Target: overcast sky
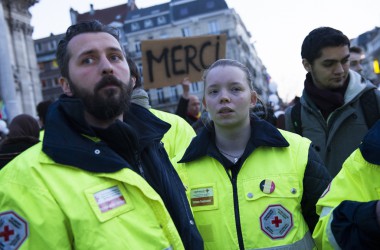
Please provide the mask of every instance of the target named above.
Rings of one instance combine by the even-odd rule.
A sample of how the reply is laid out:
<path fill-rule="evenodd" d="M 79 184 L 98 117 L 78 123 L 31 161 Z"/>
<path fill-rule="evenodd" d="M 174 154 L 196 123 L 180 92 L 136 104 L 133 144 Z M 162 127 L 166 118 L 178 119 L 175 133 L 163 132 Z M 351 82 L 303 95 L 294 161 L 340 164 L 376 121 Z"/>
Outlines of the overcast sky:
<path fill-rule="evenodd" d="M 301 63 L 300 49 L 303 39 L 312 29 L 322 26 L 329 26 L 341 30 L 351 39 L 361 34 L 380 26 L 380 0 L 248 0 L 225 0 L 230 8 L 234 8 L 241 17 L 252 36 L 251 42 L 255 45 L 258 55 L 262 60 L 273 80 L 278 86 L 279 95 L 286 101 L 290 101 L 296 95 L 300 95 L 303 87 L 305 72 Z M 91 2 L 96 10 L 126 3 L 128 0 L 40 0 L 30 10 L 32 14 L 32 24 L 34 28 L 33 39 L 48 37 L 50 33 L 59 34 L 65 32 L 66 28 L 71 24 L 69 11 L 70 7 L 81 13 L 89 11 Z M 162 3 L 169 2 L 169 0 L 134 0 L 139 8 L 147 7 Z"/>

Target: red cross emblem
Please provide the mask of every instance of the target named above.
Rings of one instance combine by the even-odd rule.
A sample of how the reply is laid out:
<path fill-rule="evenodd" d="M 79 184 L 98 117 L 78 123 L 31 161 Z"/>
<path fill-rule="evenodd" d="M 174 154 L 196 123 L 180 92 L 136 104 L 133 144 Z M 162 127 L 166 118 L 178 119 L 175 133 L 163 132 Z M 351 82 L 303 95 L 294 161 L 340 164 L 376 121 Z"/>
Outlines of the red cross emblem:
<path fill-rule="evenodd" d="M 272 239 L 277 239 L 284 238 L 293 226 L 292 214 L 286 209 L 282 205 L 276 204 L 278 205 L 269 205 L 260 217 L 261 230 Z"/>
<path fill-rule="evenodd" d="M 277 217 L 279 216 L 275 216 L 274 220 L 272 220 L 272 224 L 276 225 L 275 226 L 276 228 L 277 226 L 277 229 L 282 222 L 282 220 Z"/>
<path fill-rule="evenodd" d="M 28 236 L 28 225 L 24 219 L 19 216 L 19 215 L 12 211 L 8 211 L 6 212 L 0 213 L 0 246 L 5 247 L 1 249 L 18 249 Z"/>

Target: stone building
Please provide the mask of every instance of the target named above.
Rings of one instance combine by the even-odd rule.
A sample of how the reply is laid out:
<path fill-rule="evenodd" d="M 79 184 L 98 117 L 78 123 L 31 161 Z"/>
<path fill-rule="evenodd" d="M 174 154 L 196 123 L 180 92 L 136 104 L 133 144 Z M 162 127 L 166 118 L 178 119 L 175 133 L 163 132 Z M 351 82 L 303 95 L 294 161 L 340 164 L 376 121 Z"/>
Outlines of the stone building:
<path fill-rule="evenodd" d="M 375 27 L 375 28 L 360 35 L 356 38 L 351 40 L 351 45 L 359 46 L 359 47 L 363 48 L 366 57 L 363 63 L 363 67 L 364 75 L 374 83 L 378 86 L 380 86 L 380 65 L 379 67 L 380 61 L 380 27 Z"/>
<path fill-rule="evenodd" d="M 95 10 L 91 4 L 89 11 L 81 14 L 71 8 L 70 13 L 72 24 L 85 20 L 97 19 L 106 24 L 120 28 L 124 49 L 129 57 L 133 58 L 142 73 L 141 46 L 141 41 L 153 39 L 223 34 L 227 35 L 226 48 L 226 58 L 235 59 L 246 65 L 253 74 L 254 82 L 256 88 L 265 102 L 268 96 L 268 74 L 251 41 L 251 34 L 246 28 L 239 15 L 234 10 L 229 8 L 225 0 L 172 0 L 165 3 L 141 9 L 137 8 L 139 1 L 129 0 L 124 4 L 105 9 Z M 39 64 L 41 69 L 41 80 L 44 99 L 55 99 L 61 93 L 59 87 L 55 84 L 58 73 L 53 69 L 46 68 L 44 64 L 55 65 L 55 58 L 52 52 L 47 51 L 49 43 L 59 40 L 60 35 L 52 36 L 36 40 L 35 45 Z M 148 92 L 151 104 L 154 108 L 174 112 L 179 98 L 182 93 L 182 87 L 178 85 L 156 89 L 150 89 Z M 203 90 L 203 82 L 196 82 L 192 84 L 191 93 L 201 97 Z"/>
<path fill-rule="evenodd" d="M 34 116 L 36 115 L 36 106 L 42 99 L 41 87 L 39 79 L 39 71 L 37 66 L 36 55 L 34 49 L 34 42 L 32 38 L 33 27 L 30 25 L 31 15 L 28 9 L 39 1 L 37 0 L 1 0 L 0 3 L 0 86 L 0 96 L 2 103 L 5 107 L 5 112 L 2 113 L 3 118 L 9 121 L 15 116 L 21 113 L 25 113 Z"/>

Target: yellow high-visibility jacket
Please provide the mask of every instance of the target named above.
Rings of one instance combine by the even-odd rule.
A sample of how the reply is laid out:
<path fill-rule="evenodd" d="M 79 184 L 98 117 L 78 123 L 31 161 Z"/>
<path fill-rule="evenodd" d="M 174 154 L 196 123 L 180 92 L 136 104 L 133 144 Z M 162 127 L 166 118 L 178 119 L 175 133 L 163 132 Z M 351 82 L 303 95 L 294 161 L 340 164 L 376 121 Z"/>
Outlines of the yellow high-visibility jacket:
<path fill-rule="evenodd" d="M 114 173 L 101 173 L 87 172 L 81 169 L 56 163 L 41 150 L 41 142 L 26 151 L 1 170 L 0 175 L 0 245 L 5 249 L 85 249 L 184 249 L 183 244 L 174 224 L 160 197 L 148 183 L 139 175 L 126 167 Z"/>
<path fill-rule="evenodd" d="M 182 159 L 173 159 L 176 168 L 187 189 L 187 195 L 193 211 L 197 226 L 205 243 L 205 249 L 240 249 L 243 245 L 245 249 L 260 249 L 288 247 L 290 249 L 312 249 L 314 245 L 308 226 L 303 217 L 301 203 L 304 192 L 303 184 L 308 157 L 310 141 L 295 134 L 284 131 L 279 132 L 273 128 L 267 128 L 264 134 L 258 131 L 252 132 L 250 144 L 252 152 L 246 152 L 236 165 L 228 169 L 222 165 L 223 158 L 215 147 L 214 142 L 210 141 L 203 131 L 193 140 Z M 330 179 L 327 177 L 326 185 L 319 187 L 320 191 L 319 196 L 327 185 Z M 252 129 L 256 126 L 262 125 L 251 125 Z M 265 135 L 272 132 L 274 135 Z"/>
<path fill-rule="evenodd" d="M 313 237 L 318 248 L 323 250 L 336 249 L 377 249 L 380 245 L 380 227 L 376 219 L 376 203 L 380 198 L 380 165 L 370 163 L 364 158 L 360 149 L 356 149 L 344 163 L 341 170 L 331 183 L 317 204 L 317 213 L 321 216 L 313 233 Z M 367 146 L 374 148 L 373 153 L 379 155 L 378 148 L 378 144 L 375 148 L 374 143 Z M 375 140 L 379 143 L 379 135 Z"/>

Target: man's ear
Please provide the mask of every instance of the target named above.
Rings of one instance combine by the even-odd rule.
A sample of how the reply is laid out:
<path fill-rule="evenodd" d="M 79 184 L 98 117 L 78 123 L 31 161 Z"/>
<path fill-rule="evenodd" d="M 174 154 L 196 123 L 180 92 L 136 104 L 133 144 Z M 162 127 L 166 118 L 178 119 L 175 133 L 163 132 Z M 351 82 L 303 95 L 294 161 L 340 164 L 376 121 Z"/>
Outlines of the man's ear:
<path fill-rule="evenodd" d="M 68 96 L 73 96 L 73 93 L 72 93 L 70 85 L 67 79 L 68 78 L 62 77 L 60 77 L 59 80 L 59 82 L 63 91 L 63 93 L 67 95 Z"/>
<path fill-rule="evenodd" d="M 311 72 L 311 68 L 312 70 L 311 65 L 310 63 L 309 63 L 307 59 L 302 59 L 302 63 L 304 67 L 307 72 Z"/>

